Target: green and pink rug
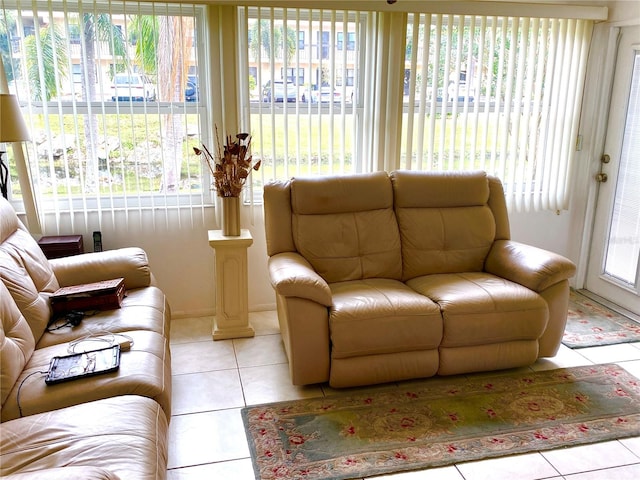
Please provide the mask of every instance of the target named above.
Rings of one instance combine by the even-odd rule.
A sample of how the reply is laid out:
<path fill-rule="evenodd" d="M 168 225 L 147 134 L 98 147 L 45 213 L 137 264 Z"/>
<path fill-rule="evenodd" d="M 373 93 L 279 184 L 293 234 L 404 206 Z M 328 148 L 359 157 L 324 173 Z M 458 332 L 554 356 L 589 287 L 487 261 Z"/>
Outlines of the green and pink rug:
<path fill-rule="evenodd" d="M 538 372 L 428 379 L 366 394 L 341 395 L 247 407 L 242 412 L 257 480 L 287 479 L 332 480 L 368 477 L 387 473 L 420 469 L 492 457 L 543 450 L 640 435 L 640 381 L 617 365 L 600 365 Z"/>
<path fill-rule="evenodd" d="M 640 324 L 624 316 L 617 313 L 579 293 L 572 290 L 570 295 L 569 308 L 566 327 L 562 342 L 570 348 L 579 348 L 631 342 L 640 342 Z"/>

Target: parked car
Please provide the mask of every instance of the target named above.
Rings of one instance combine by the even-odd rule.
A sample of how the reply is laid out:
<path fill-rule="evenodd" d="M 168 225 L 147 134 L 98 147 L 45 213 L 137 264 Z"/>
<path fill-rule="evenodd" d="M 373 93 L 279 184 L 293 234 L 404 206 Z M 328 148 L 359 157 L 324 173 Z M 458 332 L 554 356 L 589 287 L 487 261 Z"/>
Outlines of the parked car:
<path fill-rule="evenodd" d="M 185 89 L 185 102 L 195 102 L 199 100 L 199 88 L 198 77 L 195 75 L 189 75 L 187 79 L 187 85 Z"/>
<path fill-rule="evenodd" d="M 332 90 L 330 86 L 323 86 L 318 90 L 317 86 L 313 85 L 311 90 L 306 90 L 303 92 L 301 100 L 304 102 L 319 103 L 340 103 L 342 98 L 340 90 L 336 89 Z"/>
<path fill-rule="evenodd" d="M 469 103 L 472 103 L 474 100 L 474 96 L 469 90 L 466 82 L 462 82 L 458 84 L 457 90 L 458 90 L 457 102 L 461 103 L 468 99 Z M 456 86 L 454 82 L 450 82 L 447 91 L 448 95 L 447 96 L 449 102 L 453 102 L 456 97 Z"/>
<path fill-rule="evenodd" d="M 332 91 L 331 87 L 321 87 L 320 92 L 320 103 L 328 103 L 332 102 L 337 103 L 341 103 L 342 95 L 340 91 L 336 89 Z"/>
<path fill-rule="evenodd" d="M 312 85 L 310 89 L 306 88 L 302 93 L 301 97 L 301 101 L 305 103 L 311 102 L 312 103 L 317 103 L 318 100 L 317 87 L 316 85 Z"/>
<path fill-rule="evenodd" d="M 115 75 L 111 91 L 113 101 L 156 101 L 156 87 L 148 76 L 143 74 L 137 73 L 127 74 L 129 73 L 120 73 Z"/>
<path fill-rule="evenodd" d="M 272 100 L 276 102 L 283 102 L 285 95 L 285 84 L 281 81 L 277 81 L 273 82 L 273 91 L 271 87 L 271 81 L 268 81 L 263 88 L 262 96 L 264 102 L 271 102 Z M 287 102 L 297 102 L 297 86 L 291 82 L 286 83 L 286 92 Z"/>

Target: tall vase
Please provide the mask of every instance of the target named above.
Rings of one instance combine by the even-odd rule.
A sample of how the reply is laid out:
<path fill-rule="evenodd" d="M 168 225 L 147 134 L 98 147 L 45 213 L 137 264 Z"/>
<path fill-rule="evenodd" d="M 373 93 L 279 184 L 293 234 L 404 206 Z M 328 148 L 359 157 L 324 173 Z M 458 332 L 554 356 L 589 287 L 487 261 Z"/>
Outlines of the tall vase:
<path fill-rule="evenodd" d="M 225 236 L 239 236 L 241 232 L 240 231 L 240 196 L 236 197 L 221 197 L 222 213 L 222 234 Z"/>

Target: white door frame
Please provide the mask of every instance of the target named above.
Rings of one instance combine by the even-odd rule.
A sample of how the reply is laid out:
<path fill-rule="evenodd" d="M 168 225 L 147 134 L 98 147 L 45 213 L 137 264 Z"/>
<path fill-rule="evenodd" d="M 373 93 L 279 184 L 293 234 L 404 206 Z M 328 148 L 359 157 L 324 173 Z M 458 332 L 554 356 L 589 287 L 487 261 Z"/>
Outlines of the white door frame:
<path fill-rule="evenodd" d="M 578 165 L 584 165 L 576 171 L 576 183 L 583 186 L 582 195 L 577 194 L 574 199 L 574 206 L 577 210 L 584 209 L 584 221 L 579 250 L 578 269 L 574 284 L 578 288 L 583 288 L 587 280 L 589 256 L 594 242 L 594 234 L 593 230 L 600 185 L 594 179 L 595 175 L 601 171 L 601 158 L 604 153 L 612 95 L 612 89 L 614 85 L 618 51 L 620 45 L 621 27 L 601 24 L 594 32 L 591 54 L 594 58 L 590 63 L 590 70 L 587 74 L 582 122 L 586 128 L 581 129 L 579 143 L 583 144 L 582 151 L 578 153 Z M 609 177 L 614 183 L 617 179 L 614 170 L 609 169 Z"/>
<path fill-rule="evenodd" d="M 591 46 L 586 76 L 578 143 L 578 151 L 575 158 L 575 170 L 574 191 L 571 208 L 574 212 L 574 218 L 583 218 L 582 231 L 577 233 L 577 271 L 573 283 L 575 288 L 582 289 L 585 284 L 592 237 L 599 184 L 592 179 L 600 171 L 601 165 L 600 159 L 604 152 L 604 148 L 615 66 L 621 28 L 605 24 L 595 25 Z"/>

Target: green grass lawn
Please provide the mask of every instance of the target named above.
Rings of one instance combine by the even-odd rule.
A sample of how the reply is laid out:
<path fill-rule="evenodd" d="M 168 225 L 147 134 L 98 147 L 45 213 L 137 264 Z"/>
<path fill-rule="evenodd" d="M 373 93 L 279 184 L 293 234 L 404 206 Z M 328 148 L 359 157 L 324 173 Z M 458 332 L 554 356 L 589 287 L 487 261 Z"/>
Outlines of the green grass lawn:
<path fill-rule="evenodd" d="M 358 127 L 353 113 L 338 114 L 333 117 L 327 114 L 308 113 L 298 116 L 292 113 L 285 115 L 280 112 L 275 114 L 251 114 L 252 149 L 254 160 L 262 159 L 261 171 L 253 180 L 280 178 L 301 175 L 352 172 L 356 142 L 355 133 Z M 117 115 L 98 115 L 97 129 L 100 151 L 108 159 L 99 160 L 100 190 L 104 193 L 151 193 L 159 191 L 163 175 L 163 162 L 169 162 L 164 153 L 160 115 L 123 114 Z M 443 162 L 446 168 L 459 168 L 473 164 L 475 169 L 481 167 L 482 153 L 478 147 L 475 158 L 470 157 L 474 135 L 484 143 L 486 151 L 492 151 L 495 145 L 494 134 L 501 119 L 500 114 L 479 115 L 477 120 L 471 115 L 465 124 L 460 118 L 425 117 L 422 131 L 416 114 L 413 121 L 411 162 L 407 165 L 408 116 L 405 112 L 403 119 L 402 146 L 400 168 L 428 168 L 427 162 L 432 162 L 431 168 L 438 168 Z M 55 174 L 58 180 L 47 185 L 40 183 L 43 189 L 52 193 L 55 185 L 59 194 L 77 194 L 81 192 L 80 178 L 87 164 L 80 164 L 78 150 L 85 151 L 85 125 L 82 116 L 66 115 L 50 115 L 46 124 L 44 115 L 37 115 L 31 119 L 35 132 L 33 136 L 39 152 L 38 162 L 41 178 Z M 181 182 L 180 189 L 186 193 L 202 188 L 201 159 L 193 153 L 193 146 L 199 145 L 199 139 L 185 135 L 182 160 L 179 165 Z M 48 155 L 48 138 L 41 133 L 48 131 L 52 133 L 56 159 L 52 164 Z M 187 115 L 185 131 L 197 131 L 198 119 L 197 115 Z"/>

